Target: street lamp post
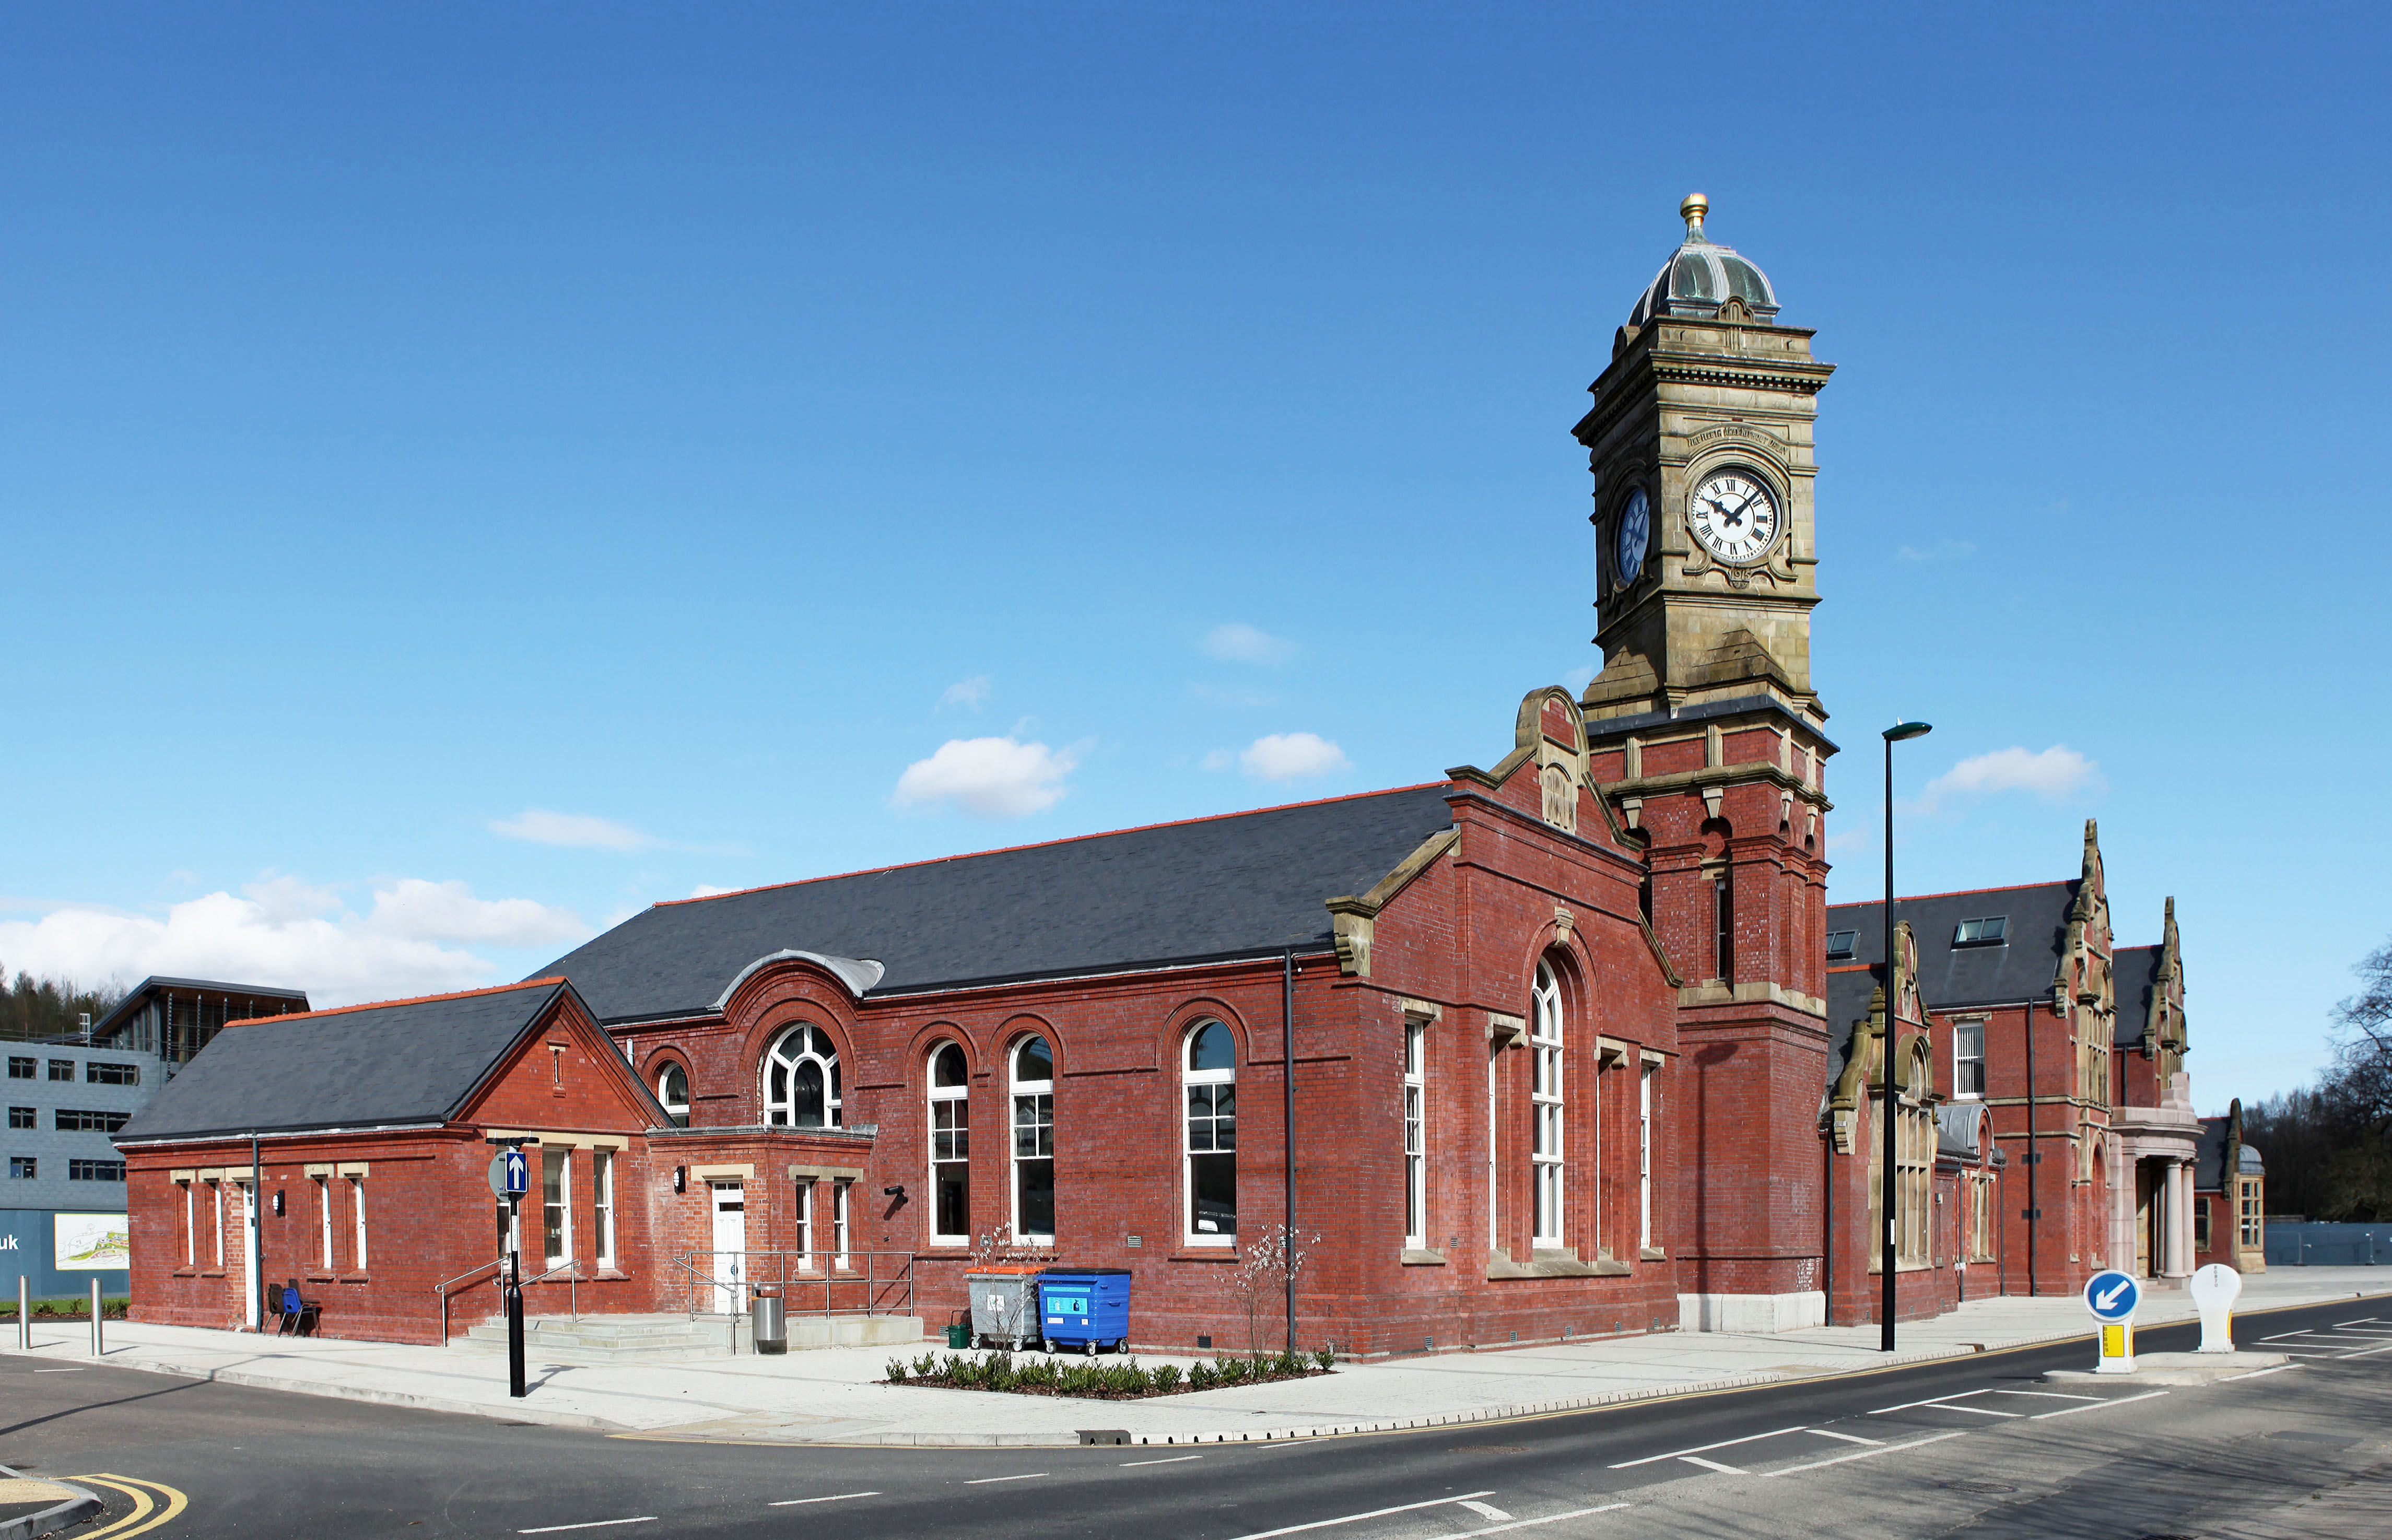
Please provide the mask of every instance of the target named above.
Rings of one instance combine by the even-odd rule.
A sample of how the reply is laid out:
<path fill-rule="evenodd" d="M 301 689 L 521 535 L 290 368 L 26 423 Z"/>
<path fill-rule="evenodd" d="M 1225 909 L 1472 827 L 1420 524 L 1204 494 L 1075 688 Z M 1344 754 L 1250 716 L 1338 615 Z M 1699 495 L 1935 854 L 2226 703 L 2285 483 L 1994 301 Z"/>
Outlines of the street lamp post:
<path fill-rule="evenodd" d="M 1898 1029 L 1895 953 L 1895 926 L 1892 751 L 1894 744 L 1922 736 L 1932 731 L 1929 723 L 1899 721 L 1882 733 L 1885 743 L 1885 882 L 1883 909 L 1884 1007 L 1884 1032 L 1881 1046 L 1881 1077 L 1883 1088 L 1882 1166 L 1880 1174 L 1881 1249 L 1881 1351 L 1892 1352 L 1895 1348 L 1895 1320 L 1897 1302 L 1897 1235 L 1899 1187 L 1896 1178 L 1898 1114 L 1894 1076 L 1894 1057 Z"/>

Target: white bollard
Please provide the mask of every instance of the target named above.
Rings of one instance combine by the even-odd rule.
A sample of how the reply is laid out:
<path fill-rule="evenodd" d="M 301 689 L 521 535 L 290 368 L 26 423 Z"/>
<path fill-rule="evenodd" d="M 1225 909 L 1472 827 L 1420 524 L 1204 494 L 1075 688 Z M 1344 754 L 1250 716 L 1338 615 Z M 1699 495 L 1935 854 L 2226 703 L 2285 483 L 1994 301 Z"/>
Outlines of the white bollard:
<path fill-rule="evenodd" d="M 2238 1271 L 2222 1263 L 2210 1263 L 2196 1269 L 2189 1282 L 2189 1292 L 2200 1314 L 2204 1332 L 2197 1352 L 2230 1353 L 2235 1351 L 2231 1337 L 2231 1307 L 2243 1288 Z"/>
<path fill-rule="evenodd" d="M 91 1355 L 98 1358 L 103 1355 L 102 1318 L 103 1305 L 100 1279 L 95 1275 L 90 1282 L 90 1307 Z"/>
<path fill-rule="evenodd" d="M 30 1352 L 32 1348 L 29 1287 L 29 1275 L 20 1273 L 18 1304 L 18 1335 L 20 1351 Z"/>

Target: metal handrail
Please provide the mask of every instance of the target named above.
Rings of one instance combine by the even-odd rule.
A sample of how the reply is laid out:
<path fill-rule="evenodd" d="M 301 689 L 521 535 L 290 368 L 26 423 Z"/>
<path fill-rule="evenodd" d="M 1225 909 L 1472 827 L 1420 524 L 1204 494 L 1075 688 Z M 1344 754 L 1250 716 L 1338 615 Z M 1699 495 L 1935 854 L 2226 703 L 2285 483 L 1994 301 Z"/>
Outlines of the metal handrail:
<path fill-rule="evenodd" d="M 577 1257 L 526 1280 L 518 1287 L 526 1288 L 543 1282 L 561 1273 L 567 1275 L 569 1312 L 572 1319 L 578 1324 L 578 1282 L 581 1280 L 580 1260 Z"/>
<path fill-rule="evenodd" d="M 505 1259 L 498 1257 L 455 1277 L 435 1285 L 434 1289 L 440 1301 L 442 1342 L 445 1348 L 449 1339 L 448 1319 L 448 1307 L 450 1293 L 454 1287 L 488 1271 L 503 1267 Z"/>
<path fill-rule="evenodd" d="M 693 1297 L 686 1312 L 690 1317 L 738 1314 L 697 1308 L 715 1290 L 741 1291 L 769 1281 L 781 1287 L 786 1314 L 912 1314 L 915 1309 L 911 1251 L 838 1251 L 832 1248 L 793 1251 L 702 1250 L 681 1253 L 671 1262 L 687 1275 Z M 792 1288 L 812 1289 L 820 1287 L 820 1305 L 800 1305 L 791 1299 Z M 717 1278 L 712 1261 L 722 1257 L 734 1257 L 729 1282 Z M 842 1305 L 835 1302 L 841 1298 L 858 1301 Z"/>

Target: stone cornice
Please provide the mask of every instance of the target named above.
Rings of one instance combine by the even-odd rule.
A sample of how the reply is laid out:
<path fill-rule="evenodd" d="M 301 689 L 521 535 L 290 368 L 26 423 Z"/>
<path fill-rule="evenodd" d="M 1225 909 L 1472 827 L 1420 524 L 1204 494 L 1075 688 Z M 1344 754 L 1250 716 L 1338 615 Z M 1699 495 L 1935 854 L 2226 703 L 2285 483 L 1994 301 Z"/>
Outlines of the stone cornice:
<path fill-rule="evenodd" d="M 1757 760 L 1692 770 L 1605 783 L 1600 788 L 1606 797 L 1644 797 L 1763 780 L 1791 793 L 1822 812 L 1832 810 L 1833 804 L 1811 783 L 1770 761 Z"/>

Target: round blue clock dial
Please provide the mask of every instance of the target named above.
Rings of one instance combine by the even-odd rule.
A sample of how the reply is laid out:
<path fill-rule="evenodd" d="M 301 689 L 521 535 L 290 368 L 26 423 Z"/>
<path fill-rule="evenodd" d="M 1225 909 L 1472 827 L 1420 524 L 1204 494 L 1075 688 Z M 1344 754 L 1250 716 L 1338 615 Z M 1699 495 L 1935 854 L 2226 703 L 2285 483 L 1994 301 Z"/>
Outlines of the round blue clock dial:
<path fill-rule="evenodd" d="M 1632 487 L 1618 513 L 1614 550 L 1616 581 L 1623 586 L 1632 582 L 1640 576 L 1645 559 L 1650 530 L 1649 502 L 1644 488 Z"/>

